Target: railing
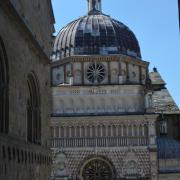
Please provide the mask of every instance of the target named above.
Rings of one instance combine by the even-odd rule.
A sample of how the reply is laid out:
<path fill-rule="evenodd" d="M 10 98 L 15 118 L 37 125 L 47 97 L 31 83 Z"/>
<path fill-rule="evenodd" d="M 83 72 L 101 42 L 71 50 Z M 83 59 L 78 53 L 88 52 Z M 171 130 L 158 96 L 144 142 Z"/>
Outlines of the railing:
<path fill-rule="evenodd" d="M 55 138 L 51 139 L 51 147 L 57 148 L 64 147 L 110 147 L 127 146 L 145 146 L 149 144 L 149 141 L 147 137 L 99 137 L 95 138 Z"/>

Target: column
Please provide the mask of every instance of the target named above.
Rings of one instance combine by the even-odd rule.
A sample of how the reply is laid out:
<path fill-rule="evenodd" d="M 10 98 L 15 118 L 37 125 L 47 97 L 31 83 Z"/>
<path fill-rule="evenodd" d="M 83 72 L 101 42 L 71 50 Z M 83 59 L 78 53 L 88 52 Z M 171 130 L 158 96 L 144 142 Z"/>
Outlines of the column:
<path fill-rule="evenodd" d="M 108 148 L 108 125 L 104 126 L 106 127 L 106 145 Z"/>
<path fill-rule="evenodd" d="M 126 144 L 129 145 L 130 145 L 129 142 L 130 137 L 129 134 L 129 126 L 131 125 L 127 125 L 127 133 Z"/>
<path fill-rule="evenodd" d="M 155 145 L 156 143 L 156 133 L 155 126 L 155 122 L 149 122 L 149 126 L 148 124 L 149 130 L 149 141 L 150 145 Z"/>
<path fill-rule="evenodd" d="M 100 132 L 101 137 L 103 137 L 102 126 L 103 125 L 100 126 L 101 134 Z"/>
<path fill-rule="evenodd" d="M 79 128 L 80 132 L 79 133 L 81 138 L 82 136 L 82 127 L 81 126 Z"/>
<path fill-rule="evenodd" d="M 54 126 L 53 129 L 54 138 L 56 138 L 56 128 Z"/>
<path fill-rule="evenodd" d="M 70 125 L 69 129 L 70 127 L 69 132 L 70 130 L 70 139 L 72 136 L 72 127 Z"/>
<path fill-rule="evenodd" d="M 67 130 L 65 126 L 63 127 L 64 129 L 64 138 L 68 137 L 66 135 Z"/>
<path fill-rule="evenodd" d="M 116 135 L 115 139 L 116 137 L 116 145 L 118 146 L 119 137 L 118 136 L 118 125 L 115 126 L 116 131 L 115 135 Z"/>
<path fill-rule="evenodd" d="M 145 128 L 143 123 L 142 128 L 142 135 L 144 138 L 145 134 Z"/>
<path fill-rule="evenodd" d="M 121 128 L 122 132 L 121 130 L 121 135 L 123 138 L 124 134 L 124 126 L 122 124 Z"/>
<path fill-rule="evenodd" d="M 156 120 L 157 116 L 155 114 L 154 117 L 150 118 L 149 117 L 148 128 L 149 144 L 150 157 L 151 171 L 151 180 L 157 180 L 158 178 L 158 170 L 157 163 L 158 165 L 157 160 L 157 152 L 156 137 L 156 130 L 155 126 L 156 124 Z"/>
<path fill-rule="evenodd" d="M 85 130 L 85 147 L 87 147 L 87 137 L 88 139 L 87 130 L 87 126 L 84 126 Z"/>
<path fill-rule="evenodd" d="M 90 126 L 90 137 L 94 136 L 92 134 L 92 126 Z"/>
<path fill-rule="evenodd" d="M 118 125 L 116 125 L 116 137 L 118 137 Z"/>
<path fill-rule="evenodd" d="M 124 125 L 122 125 L 121 128 L 122 131 L 121 132 L 122 137 L 121 140 L 121 145 L 124 145 Z"/>
<path fill-rule="evenodd" d="M 138 138 L 137 142 L 138 140 L 138 145 L 140 145 L 140 127 L 138 123 L 137 128 L 137 140 Z"/>
<path fill-rule="evenodd" d="M 95 130 L 95 138 L 94 136 L 95 140 L 95 144 L 96 144 L 95 146 L 97 147 L 97 139 L 98 134 L 97 129 L 98 131 L 97 125 L 94 126 Z"/>
<path fill-rule="evenodd" d="M 110 133 L 111 137 L 113 137 L 113 126 L 111 124 Z"/>
<path fill-rule="evenodd" d="M 74 130 L 74 138 L 78 137 L 77 136 L 77 127 L 75 125 Z"/>
<path fill-rule="evenodd" d="M 131 126 L 132 130 L 132 137 L 134 137 L 134 125 Z"/>
<path fill-rule="evenodd" d="M 59 138 L 61 138 L 61 128 L 59 126 Z"/>

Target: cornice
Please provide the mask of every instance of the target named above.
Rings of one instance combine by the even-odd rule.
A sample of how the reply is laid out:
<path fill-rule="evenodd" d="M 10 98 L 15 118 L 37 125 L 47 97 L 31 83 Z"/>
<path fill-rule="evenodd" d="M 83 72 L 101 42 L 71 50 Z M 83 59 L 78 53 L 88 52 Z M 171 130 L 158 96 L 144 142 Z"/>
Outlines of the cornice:
<path fill-rule="evenodd" d="M 99 55 L 83 55 L 79 56 L 79 55 L 77 56 L 73 56 L 67 57 L 61 60 L 55 62 L 51 62 L 51 67 L 55 67 L 69 63 L 76 62 L 86 62 L 101 61 L 110 62 L 121 61 L 126 63 L 130 63 L 136 65 L 142 66 L 146 68 L 148 65 L 149 67 L 149 62 L 138 59 L 124 55 L 109 55 L 105 56 Z"/>

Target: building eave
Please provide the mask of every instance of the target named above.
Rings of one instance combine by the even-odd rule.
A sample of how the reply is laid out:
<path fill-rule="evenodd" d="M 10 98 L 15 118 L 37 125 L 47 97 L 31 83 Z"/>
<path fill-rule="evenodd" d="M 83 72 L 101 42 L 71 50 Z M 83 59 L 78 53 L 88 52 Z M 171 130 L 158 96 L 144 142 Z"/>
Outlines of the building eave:
<path fill-rule="evenodd" d="M 45 52 L 33 35 L 31 31 L 25 23 L 17 12 L 15 8 L 11 2 L 10 0 L 5 0 L 7 1 L 0 0 L 0 5 L 9 18 L 10 18 L 19 25 L 16 27 L 19 28 L 21 32 L 22 32 L 24 37 L 26 37 L 29 41 L 32 48 L 37 52 L 40 57 L 41 61 L 45 64 L 49 64 L 50 60 L 50 59 Z"/>

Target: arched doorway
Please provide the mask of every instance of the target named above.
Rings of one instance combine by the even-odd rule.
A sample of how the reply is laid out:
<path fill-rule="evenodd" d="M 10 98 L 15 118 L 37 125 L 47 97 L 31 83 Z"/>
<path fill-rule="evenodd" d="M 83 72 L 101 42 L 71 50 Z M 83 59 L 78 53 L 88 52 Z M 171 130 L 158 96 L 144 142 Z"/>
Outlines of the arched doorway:
<path fill-rule="evenodd" d="M 112 164 L 107 160 L 101 157 L 95 157 L 90 159 L 85 162 L 81 169 L 81 180 L 113 180 L 114 178 L 114 172 Z"/>
<path fill-rule="evenodd" d="M 8 108 L 9 104 L 8 93 L 8 63 L 5 49 L 4 44 L 0 36 L 0 133 L 8 133 L 9 125 L 9 120 L 8 116 L 9 112 Z"/>

